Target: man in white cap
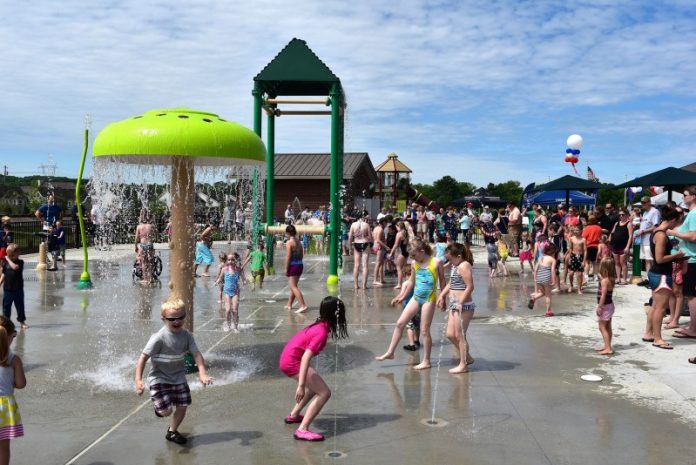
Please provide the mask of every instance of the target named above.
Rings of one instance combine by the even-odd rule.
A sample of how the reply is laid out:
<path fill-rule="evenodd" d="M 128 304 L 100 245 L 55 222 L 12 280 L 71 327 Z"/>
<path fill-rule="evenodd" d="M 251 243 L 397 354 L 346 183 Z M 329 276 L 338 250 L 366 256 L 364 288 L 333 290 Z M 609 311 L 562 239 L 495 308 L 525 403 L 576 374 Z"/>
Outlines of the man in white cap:
<path fill-rule="evenodd" d="M 480 214 L 479 219 L 482 223 L 487 223 L 492 221 L 493 217 L 490 211 L 490 207 L 486 205 L 484 208 L 483 212 Z"/>

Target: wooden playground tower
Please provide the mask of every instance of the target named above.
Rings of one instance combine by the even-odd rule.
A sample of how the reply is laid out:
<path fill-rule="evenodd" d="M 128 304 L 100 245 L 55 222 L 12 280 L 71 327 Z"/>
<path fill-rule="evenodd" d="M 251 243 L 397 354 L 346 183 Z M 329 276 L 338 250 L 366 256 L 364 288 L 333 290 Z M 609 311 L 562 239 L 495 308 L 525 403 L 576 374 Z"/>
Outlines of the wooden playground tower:
<path fill-rule="evenodd" d="M 296 226 L 298 233 L 328 233 L 330 237 L 329 244 L 329 276 L 326 283 L 330 286 L 336 286 L 338 282 L 338 271 L 340 252 L 340 189 L 343 177 L 344 125 L 345 99 L 340 80 L 318 57 L 307 45 L 305 41 L 294 38 L 277 55 L 254 79 L 254 87 L 252 93 L 254 100 L 254 132 L 261 138 L 262 124 L 262 111 L 266 112 L 267 117 L 266 164 L 266 224 L 256 229 L 266 234 L 266 244 L 271 244 L 272 234 L 285 233 L 285 225 L 272 225 L 274 206 L 275 121 L 277 117 L 288 115 L 331 115 L 331 138 L 330 221 L 327 227 L 307 226 Z M 322 105 L 330 108 L 330 110 L 309 111 L 305 110 L 285 110 L 280 105 Z M 266 247 L 269 270 L 273 268 L 273 247 Z M 254 223 L 258 224 L 258 216 Z"/>

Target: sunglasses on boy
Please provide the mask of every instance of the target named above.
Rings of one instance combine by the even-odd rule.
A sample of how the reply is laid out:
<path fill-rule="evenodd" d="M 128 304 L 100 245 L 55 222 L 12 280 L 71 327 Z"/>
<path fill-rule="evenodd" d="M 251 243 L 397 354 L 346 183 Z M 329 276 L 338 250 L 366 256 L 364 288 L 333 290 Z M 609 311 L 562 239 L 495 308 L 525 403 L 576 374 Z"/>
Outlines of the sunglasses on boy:
<path fill-rule="evenodd" d="M 185 313 L 184 315 L 177 317 L 164 317 L 164 319 L 171 322 L 182 321 L 186 318 L 186 317 Z"/>

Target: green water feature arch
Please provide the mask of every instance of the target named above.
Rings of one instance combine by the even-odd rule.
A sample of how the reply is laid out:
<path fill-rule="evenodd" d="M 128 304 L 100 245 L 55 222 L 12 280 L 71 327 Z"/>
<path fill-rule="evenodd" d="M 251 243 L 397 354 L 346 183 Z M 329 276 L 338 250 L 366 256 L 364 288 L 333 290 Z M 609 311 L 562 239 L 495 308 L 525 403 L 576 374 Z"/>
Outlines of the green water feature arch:
<path fill-rule="evenodd" d="M 340 254 L 340 191 L 343 175 L 345 97 L 340 80 L 316 54 L 309 48 L 304 40 L 294 38 L 281 50 L 275 58 L 264 67 L 254 79 L 254 85 L 252 93 L 254 100 L 254 132 L 261 138 L 263 111 L 267 116 L 266 165 L 266 221 L 269 226 L 273 220 L 274 202 L 275 121 L 279 116 L 310 116 L 325 115 L 331 117 L 331 150 L 330 197 L 331 208 L 329 225 L 325 229 L 330 234 L 329 247 L 329 276 L 326 283 L 331 287 L 338 285 L 339 280 L 338 271 Z M 293 104 L 327 106 L 330 110 L 305 111 L 301 110 L 285 110 L 280 106 Z M 273 246 L 266 247 L 269 268 L 273 268 Z M 266 240 L 267 244 L 272 244 L 272 235 L 267 235 Z M 258 231 L 267 232 L 265 225 L 260 225 Z"/>

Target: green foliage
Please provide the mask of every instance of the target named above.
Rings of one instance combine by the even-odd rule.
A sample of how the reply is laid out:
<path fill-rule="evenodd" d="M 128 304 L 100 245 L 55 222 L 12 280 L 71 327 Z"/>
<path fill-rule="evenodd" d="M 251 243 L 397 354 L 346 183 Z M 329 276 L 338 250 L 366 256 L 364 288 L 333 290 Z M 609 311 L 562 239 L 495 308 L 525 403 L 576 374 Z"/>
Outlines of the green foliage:
<path fill-rule="evenodd" d="M 497 196 L 504 200 L 518 202 L 521 197 L 523 189 L 518 181 L 510 180 L 505 182 L 497 184 L 489 183 L 487 189 L 491 195 Z"/>
<path fill-rule="evenodd" d="M 451 202 L 451 201 L 461 197 L 462 195 L 459 187 L 459 183 L 451 176 L 445 176 L 440 179 L 435 181 L 433 185 L 434 195 L 434 200 L 438 202 L 442 206 L 448 206 Z"/>
<path fill-rule="evenodd" d="M 603 206 L 608 202 L 614 203 L 613 204 L 618 207 L 625 205 L 625 189 L 600 189 L 598 192 L 598 196 L 597 205 Z"/>
<path fill-rule="evenodd" d="M 473 184 L 468 182 L 460 182 L 458 183 L 460 194 L 461 192 L 461 196 L 465 196 L 472 195 L 477 187 Z"/>

